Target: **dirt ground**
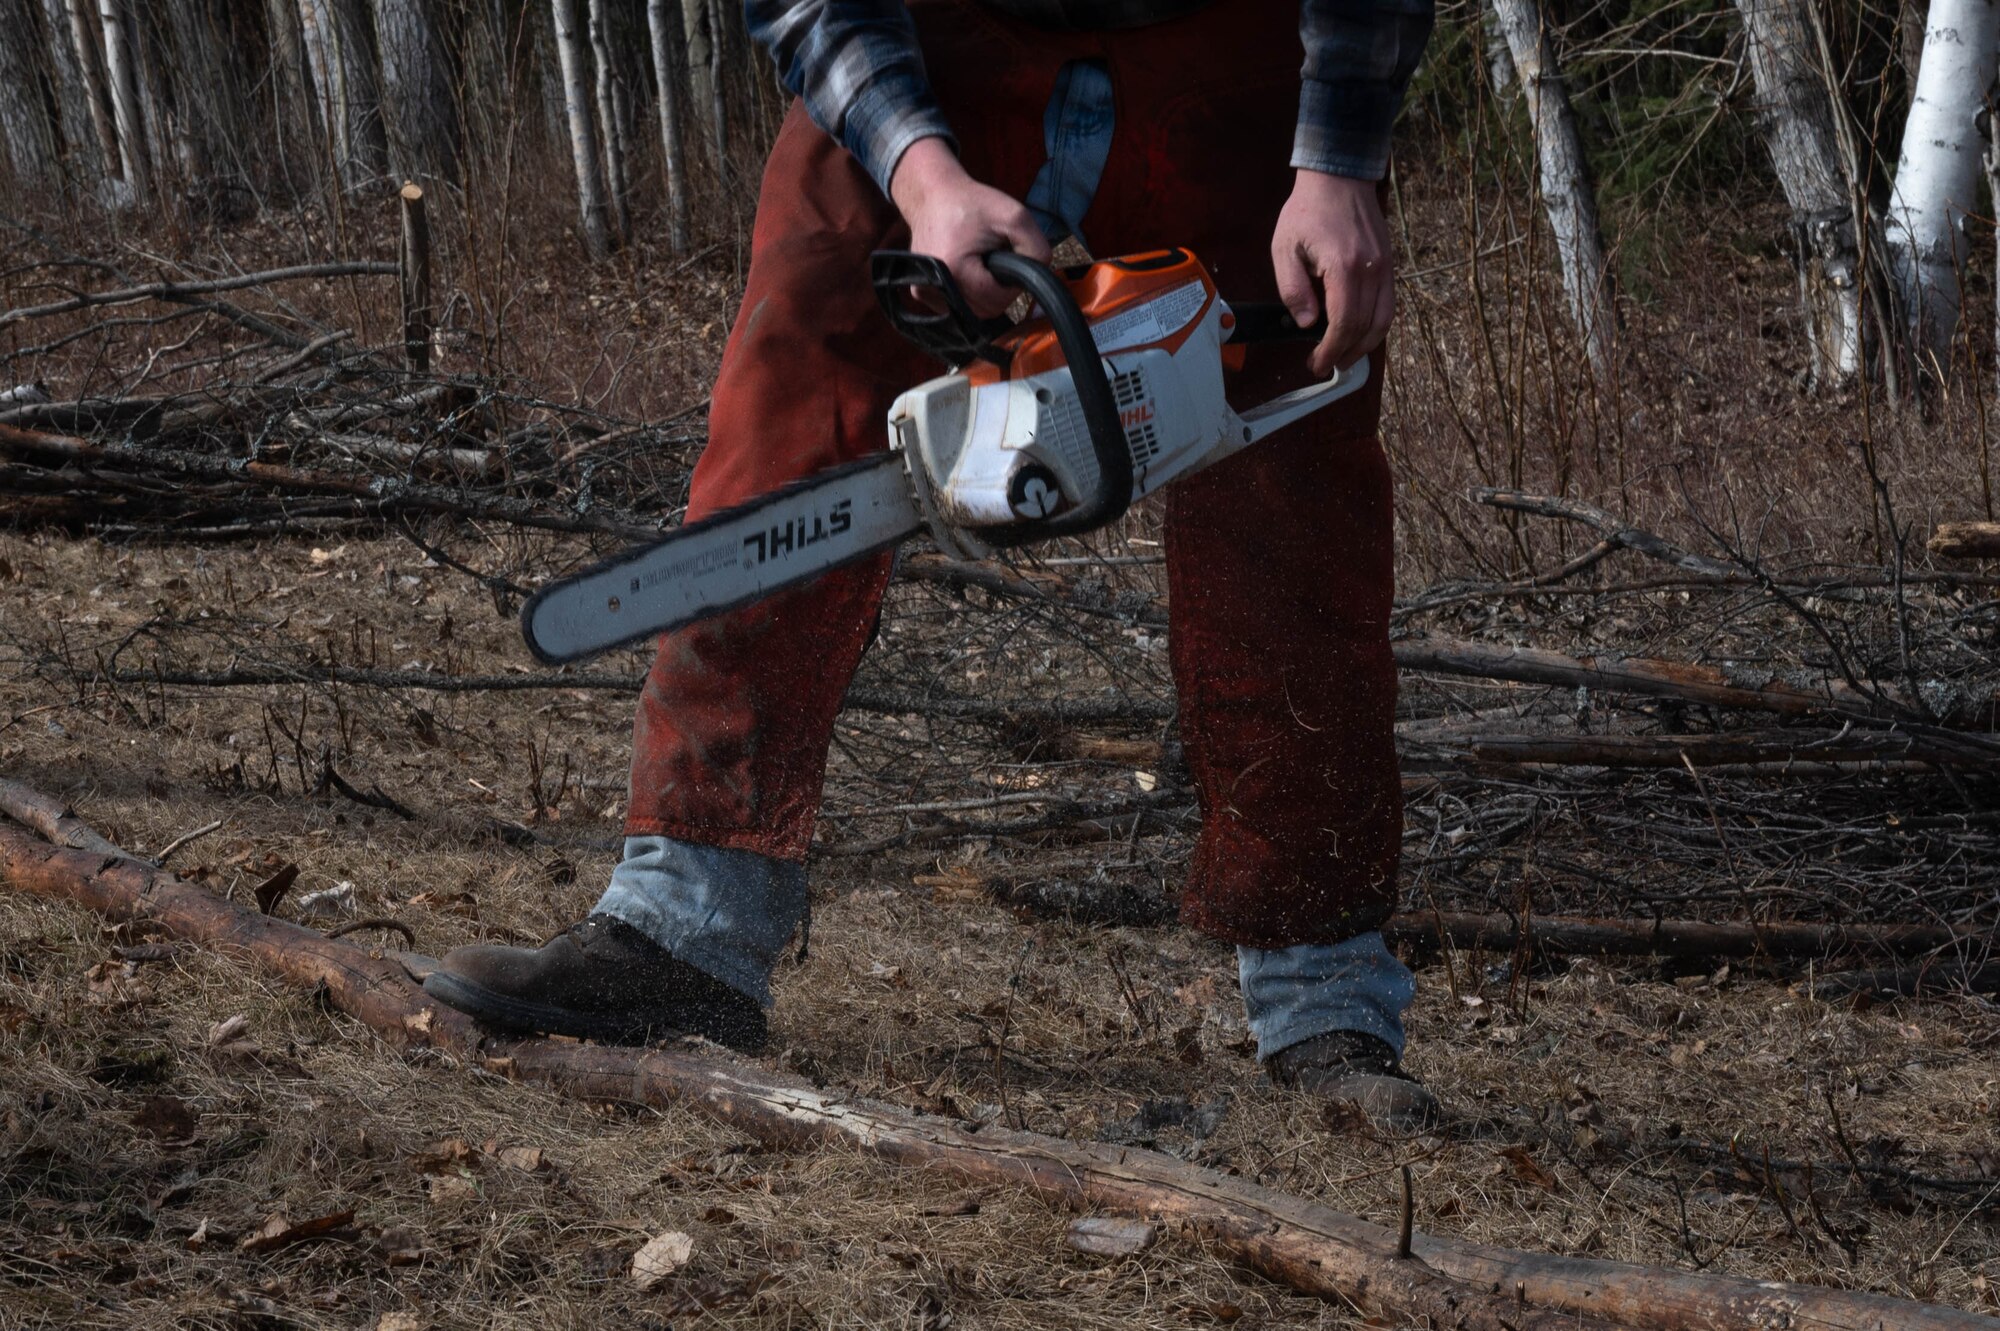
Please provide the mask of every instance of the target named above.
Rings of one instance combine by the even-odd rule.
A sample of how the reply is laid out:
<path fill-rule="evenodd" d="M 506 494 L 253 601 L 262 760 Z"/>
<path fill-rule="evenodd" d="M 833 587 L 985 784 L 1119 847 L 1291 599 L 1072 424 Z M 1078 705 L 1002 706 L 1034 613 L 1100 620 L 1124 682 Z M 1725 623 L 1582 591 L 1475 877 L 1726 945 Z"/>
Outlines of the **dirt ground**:
<path fill-rule="evenodd" d="M 1409 1061 L 1452 1107 L 1450 1130 L 1418 1141 L 1386 1141 L 1260 1081 L 1246 1038 L 1229 953 L 1175 928 L 1078 924 L 994 903 L 983 883 L 1062 876 L 1079 860 L 1132 859 L 1135 879 L 1169 886 L 1177 833 L 1078 843 L 1074 830 L 839 855 L 898 823 L 870 812 L 936 788 L 924 770 L 872 771 L 868 744 L 909 723 L 848 715 L 834 769 L 809 960 L 778 975 L 773 1062 L 911 1107 L 1073 1137 L 1139 1141 L 1385 1222 L 1398 1213 L 1397 1164 L 1415 1165 L 1417 1224 L 1501 1244 L 1877 1289 L 1979 1310 L 2000 1310 L 2000 1212 L 1990 1180 L 2000 1174 L 2000 1011 L 1974 997 L 1862 1007 L 1815 998 L 1811 979 L 1578 964 L 1517 977 L 1506 958 L 1458 956 L 1424 966 Z M 1064 1247 L 1065 1216 L 1035 1202 L 838 1154 L 774 1155 L 691 1114 L 588 1105 L 395 1052 L 305 995 L 197 950 L 125 963 L 120 938 L 81 911 L 0 896 L 0 1323 L 10 1326 L 1029 1326 L 1346 1326 L 1343 1310 L 1296 1296 L 1175 1240 L 1123 1261 L 1085 1257 Z M 175 853 L 178 871 L 238 900 L 285 863 L 301 871 L 280 912 L 328 926 L 371 915 L 400 919 L 431 954 L 470 938 L 536 939 L 584 912 L 605 880 L 619 833 L 628 700 L 618 693 L 396 694 L 341 688 L 51 690 L 20 668 L 60 638 L 145 660 L 144 641 L 168 621 L 215 644 L 339 642 L 343 658 L 474 673 L 522 668 L 513 626 L 481 591 L 398 540 L 127 547 L 46 534 L 0 537 L 10 674 L 0 693 L 0 771 L 65 797 L 120 845 L 149 852 L 214 819 L 223 826 Z M 692 1237 L 689 1264 L 648 1292 L 628 1277 L 633 1252 L 665 1230 Z M 1113 787 L 1138 780 L 1128 764 L 1076 761 L 980 768 Z M 251 1241 L 273 1214 L 298 1222 L 350 1213 L 327 1237 L 259 1251 Z M 318 789 L 323 744 L 355 791 L 390 795 L 411 817 Z M 921 621 L 930 593 L 902 589 L 893 623 Z"/>

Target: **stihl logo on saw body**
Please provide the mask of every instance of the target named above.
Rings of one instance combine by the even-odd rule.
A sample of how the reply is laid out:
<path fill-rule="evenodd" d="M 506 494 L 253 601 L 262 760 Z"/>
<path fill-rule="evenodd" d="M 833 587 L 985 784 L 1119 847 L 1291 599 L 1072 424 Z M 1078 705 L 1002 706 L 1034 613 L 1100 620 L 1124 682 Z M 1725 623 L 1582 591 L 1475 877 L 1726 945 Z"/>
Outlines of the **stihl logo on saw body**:
<path fill-rule="evenodd" d="M 849 531 L 852 526 L 852 500 L 842 499 L 826 513 L 797 518 L 775 525 L 764 531 L 754 532 L 744 538 L 743 545 L 746 551 L 754 552 L 748 563 L 760 564 L 783 555 L 799 551 Z"/>

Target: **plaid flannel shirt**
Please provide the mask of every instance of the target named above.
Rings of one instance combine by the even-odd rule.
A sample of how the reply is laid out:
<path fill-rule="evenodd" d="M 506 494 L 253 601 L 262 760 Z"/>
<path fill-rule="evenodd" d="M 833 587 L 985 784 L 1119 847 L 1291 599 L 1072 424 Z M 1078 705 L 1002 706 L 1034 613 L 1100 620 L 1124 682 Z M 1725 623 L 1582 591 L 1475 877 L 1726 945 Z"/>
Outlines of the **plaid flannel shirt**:
<path fill-rule="evenodd" d="M 786 88 L 801 97 L 814 122 L 841 141 L 885 191 L 904 150 L 923 137 L 953 137 L 929 85 L 914 25 L 902 0 L 745 0 L 750 34 L 771 53 Z M 1291 162 L 1295 168 L 1379 181 L 1387 170 L 1391 126 L 1433 24 L 1433 0 L 1300 0 L 1300 30 L 1305 54 L 1300 112 Z M 1119 9 L 1124 22 L 1143 21 L 1148 5 L 1127 2 Z M 1188 6 L 1166 2 L 1157 7 L 1168 16 Z"/>

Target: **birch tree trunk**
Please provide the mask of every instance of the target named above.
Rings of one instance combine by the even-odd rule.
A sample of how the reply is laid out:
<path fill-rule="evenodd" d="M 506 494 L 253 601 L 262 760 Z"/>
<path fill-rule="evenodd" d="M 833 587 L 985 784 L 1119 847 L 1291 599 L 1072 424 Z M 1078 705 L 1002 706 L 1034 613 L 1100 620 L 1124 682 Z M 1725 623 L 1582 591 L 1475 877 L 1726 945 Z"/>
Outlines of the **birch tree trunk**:
<path fill-rule="evenodd" d="M 336 176 L 346 189 L 357 190 L 381 174 L 385 166 L 386 146 L 369 38 L 372 26 L 359 0 L 299 0 L 301 27 Z"/>
<path fill-rule="evenodd" d="M 56 125 L 59 131 L 62 157 L 73 187 L 94 195 L 100 192 L 105 182 L 106 167 L 92 119 L 89 86 L 85 81 L 70 30 L 67 7 L 62 0 L 38 0 L 42 19 L 40 38 L 54 100 Z"/>
<path fill-rule="evenodd" d="M 16 189 L 41 193 L 56 181 L 57 156 L 55 138 L 45 109 L 41 81 L 36 77 L 39 29 L 24 0 L 0 0 L 0 132 Z"/>
<path fill-rule="evenodd" d="M 686 184 L 682 98 L 685 66 L 684 29 L 676 0 L 648 0 L 648 16 L 652 55 L 658 88 L 658 109 L 669 204 L 670 248 L 676 254 L 685 253 L 689 245 L 689 208 Z"/>
<path fill-rule="evenodd" d="M 318 102 L 312 97 L 312 78 L 308 62 L 298 0 L 265 0 L 265 15 L 275 107 L 274 137 L 279 160 L 288 162 L 294 145 L 320 142 L 326 131 Z"/>
<path fill-rule="evenodd" d="M 1835 127 L 1835 109 L 1821 65 L 1807 0 L 1736 0 L 1748 38 L 1749 59 L 1757 92 L 1759 125 L 1788 205 L 1800 299 L 1810 353 L 1810 382 L 1816 387 L 1838 386 L 1860 369 L 1862 353 L 1860 249 L 1855 211 L 1858 197 L 1843 163 Z"/>
<path fill-rule="evenodd" d="M 606 0 L 588 0 L 588 38 L 595 68 L 594 93 L 604 159 L 610 216 L 617 244 L 622 245 L 630 236 L 629 186 L 629 157 L 621 83 L 610 35 Z"/>
<path fill-rule="evenodd" d="M 729 44 L 722 16 L 725 0 L 703 0 L 710 38 L 708 47 L 709 67 L 709 90 L 712 106 L 711 114 L 712 148 L 719 192 L 726 196 L 729 185 L 729 118 L 727 104 L 727 56 Z"/>
<path fill-rule="evenodd" d="M 124 179 L 137 201 L 152 193 L 151 160 L 146 138 L 146 127 L 141 115 L 134 50 L 122 0 L 98 0 L 106 71 Z"/>
<path fill-rule="evenodd" d="M 566 119 L 576 180 L 583 233 L 588 253 L 597 260 L 608 256 L 613 248 L 607 217 L 603 172 L 589 91 L 590 76 L 589 57 L 577 13 L 578 0 L 551 0 L 557 52 L 561 67 Z"/>
<path fill-rule="evenodd" d="M 1937 371 L 1945 365 L 1959 318 L 1962 268 L 1969 249 L 1964 220 L 1976 211 L 1983 142 L 1977 124 L 1996 79 L 1996 36 L 2000 36 L 2000 7 L 1992 0 L 1931 0 L 1920 70 L 1905 128 L 1886 221 L 1886 239 L 1905 324 L 1915 351 Z"/>
<path fill-rule="evenodd" d="M 1593 365 L 1602 373 L 1610 368 L 1615 332 L 1615 311 L 1594 198 L 1577 125 L 1537 0 L 1493 0 L 1493 9 L 1511 57 L 1536 144 L 1542 200 L 1555 237 L 1565 293 L 1573 321 Z"/>
<path fill-rule="evenodd" d="M 687 90 L 694 116 L 700 123 L 711 150 L 718 140 L 716 131 L 715 40 L 717 35 L 710 14 L 710 0 L 678 0 L 682 16 L 688 72 Z"/>
<path fill-rule="evenodd" d="M 90 0 L 66 0 L 65 10 L 72 46 L 83 82 L 86 104 L 97 139 L 106 179 L 116 193 L 125 192 L 117 130 L 112 119 L 105 77 L 99 21 Z"/>
<path fill-rule="evenodd" d="M 453 178 L 457 173 L 459 122 L 444 45 L 439 37 L 432 7 L 428 0 L 373 0 L 385 127 L 392 169 L 401 176 Z"/>

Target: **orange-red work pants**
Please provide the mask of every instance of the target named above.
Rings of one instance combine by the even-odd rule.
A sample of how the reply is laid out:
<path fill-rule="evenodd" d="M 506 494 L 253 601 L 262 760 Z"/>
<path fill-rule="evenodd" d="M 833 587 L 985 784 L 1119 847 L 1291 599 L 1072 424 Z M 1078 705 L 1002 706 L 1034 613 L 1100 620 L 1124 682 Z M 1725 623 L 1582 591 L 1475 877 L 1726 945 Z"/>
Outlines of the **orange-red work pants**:
<path fill-rule="evenodd" d="M 1220 465 L 1178 482 L 1164 495 L 1172 661 L 1182 731 L 1202 810 L 1201 832 L 1182 899 L 1185 922 L 1229 942 L 1267 948 L 1337 941 L 1377 927 L 1392 908 L 1402 809 L 1393 741 L 1395 675 L 1386 630 L 1392 592 L 1392 486 L 1378 439 L 1380 356 L 1368 389 Z M 928 69 L 973 176 L 1022 197 L 1044 161 L 1043 112 L 1061 65 L 1078 58 L 1106 61 L 1116 90 L 1117 135 L 1082 234 L 1101 256 L 1184 245 L 1204 259 L 1227 298 L 1272 299 L 1271 230 L 1288 194 L 1300 57 L 1293 0 L 1218 4 L 1171 22 L 1108 34 L 1049 33 L 996 16 L 964 0 L 913 3 Z M 942 369 L 900 338 L 879 312 L 868 282 L 869 252 L 908 244 L 899 215 L 853 159 L 793 106 L 764 173 L 746 290 L 713 393 L 710 442 L 693 475 L 690 521 L 886 445 L 885 414 L 894 396 Z M 811 841 L 834 717 L 872 630 L 891 565 L 886 555 L 745 610 L 663 637 L 638 707 L 627 831 L 803 860 Z M 1230 391 L 1245 406 L 1307 382 L 1302 348 L 1256 349 Z"/>

